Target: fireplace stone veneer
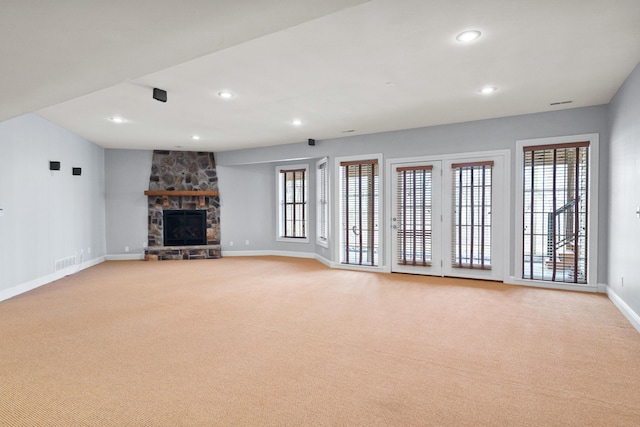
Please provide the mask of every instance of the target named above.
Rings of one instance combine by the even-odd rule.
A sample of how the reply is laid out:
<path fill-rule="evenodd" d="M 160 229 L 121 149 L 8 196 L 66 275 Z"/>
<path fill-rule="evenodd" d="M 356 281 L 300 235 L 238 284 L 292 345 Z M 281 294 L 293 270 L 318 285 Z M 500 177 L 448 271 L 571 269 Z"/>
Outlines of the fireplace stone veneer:
<path fill-rule="evenodd" d="M 145 260 L 209 259 L 221 257 L 220 242 L 220 233 L 219 196 L 215 195 L 218 189 L 214 153 L 206 152 L 190 152 L 154 150 L 149 185 L 149 192 L 162 192 L 164 196 L 148 195 L 148 246 L 145 251 Z M 164 210 L 206 210 L 206 245 L 175 246 L 164 246 L 163 215 Z M 181 194 L 171 195 L 173 191 Z M 198 195 L 202 191 L 206 196 Z"/>

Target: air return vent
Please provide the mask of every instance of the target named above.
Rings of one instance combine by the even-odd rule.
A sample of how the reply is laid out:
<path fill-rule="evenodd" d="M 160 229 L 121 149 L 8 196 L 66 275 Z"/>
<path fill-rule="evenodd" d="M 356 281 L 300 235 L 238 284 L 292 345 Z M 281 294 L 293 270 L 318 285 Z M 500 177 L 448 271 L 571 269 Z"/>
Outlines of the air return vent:
<path fill-rule="evenodd" d="M 74 256 L 73 256 L 61 259 L 55 261 L 55 271 L 63 270 L 76 264 L 76 257 Z"/>

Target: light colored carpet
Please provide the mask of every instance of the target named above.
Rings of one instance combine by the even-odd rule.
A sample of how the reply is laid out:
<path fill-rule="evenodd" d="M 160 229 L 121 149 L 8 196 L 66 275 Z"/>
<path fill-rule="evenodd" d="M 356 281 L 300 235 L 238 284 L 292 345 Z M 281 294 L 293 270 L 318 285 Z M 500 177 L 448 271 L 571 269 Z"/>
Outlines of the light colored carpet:
<path fill-rule="evenodd" d="M 567 426 L 640 426 L 640 336 L 605 296 L 510 286 L 489 282 L 332 270 L 313 260 L 261 257 L 194 261 L 108 262 L 0 303 L 0 426 Z"/>

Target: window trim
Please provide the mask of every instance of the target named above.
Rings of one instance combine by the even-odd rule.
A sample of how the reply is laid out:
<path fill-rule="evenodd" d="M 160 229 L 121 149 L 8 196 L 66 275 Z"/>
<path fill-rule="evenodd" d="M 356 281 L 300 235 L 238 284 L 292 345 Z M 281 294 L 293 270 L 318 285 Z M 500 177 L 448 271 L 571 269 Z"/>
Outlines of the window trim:
<path fill-rule="evenodd" d="M 310 241 L 309 237 L 310 231 L 309 226 L 310 222 L 309 213 L 309 164 L 288 164 L 286 165 L 280 165 L 276 166 L 275 180 L 276 192 L 275 190 L 276 200 L 276 241 L 280 242 L 297 243 L 309 243 Z M 282 205 L 284 202 L 284 196 L 281 185 L 280 178 L 282 171 L 287 171 L 290 170 L 305 170 L 305 185 L 304 189 L 305 199 L 304 205 L 305 229 L 305 237 L 287 237 L 283 236 L 284 221 Z"/>
<path fill-rule="evenodd" d="M 523 285 L 568 290 L 597 291 L 598 287 L 598 205 L 599 185 L 598 181 L 599 167 L 599 133 L 574 135 L 545 138 L 539 138 L 516 141 L 515 194 L 515 225 L 514 229 L 515 253 L 513 260 L 513 267 L 514 275 L 510 279 L 510 283 Z M 577 284 L 529 279 L 523 279 L 523 240 L 524 218 L 523 205 L 524 199 L 523 186 L 524 148 L 534 146 L 540 148 L 560 146 L 583 141 L 589 141 L 589 179 L 588 228 L 587 240 L 588 244 L 587 261 L 587 284 Z"/>
<path fill-rule="evenodd" d="M 316 244 L 325 248 L 329 248 L 331 233 L 330 208 L 331 202 L 331 196 L 329 182 L 329 174 L 330 174 L 328 158 L 324 157 L 316 162 L 315 168 L 316 174 Z M 322 225 L 321 222 L 324 213 L 326 236 L 321 236 Z M 324 182 L 322 182 L 320 169 L 324 166 Z M 326 200 L 323 202 L 321 196 L 324 191 Z"/>

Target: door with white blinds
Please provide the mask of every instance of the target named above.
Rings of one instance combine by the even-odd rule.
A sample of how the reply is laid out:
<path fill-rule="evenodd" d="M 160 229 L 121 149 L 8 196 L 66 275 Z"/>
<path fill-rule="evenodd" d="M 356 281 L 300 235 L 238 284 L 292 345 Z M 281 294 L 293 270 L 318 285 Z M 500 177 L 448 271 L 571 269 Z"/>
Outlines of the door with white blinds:
<path fill-rule="evenodd" d="M 392 271 L 419 274 L 441 275 L 440 236 L 441 232 L 440 191 L 441 184 L 440 175 L 441 167 L 438 161 L 429 163 L 407 164 L 394 165 L 391 169 L 392 201 L 391 225 L 392 229 Z"/>
<path fill-rule="evenodd" d="M 505 187 L 504 182 L 504 156 L 463 158 L 443 161 L 443 232 L 447 237 L 443 239 L 443 273 L 447 276 L 474 278 L 493 280 L 503 280 L 505 254 L 504 225 L 508 223 L 504 200 Z"/>
<path fill-rule="evenodd" d="M 499 280 L 503 279 L 504 255 L 503 229 L 507 218 L 504 203 L 504 156 L 447 159 L 418 163 L 390 163 L 392 197 L 391 204 L 391 267 L 394 272 Z"/>

